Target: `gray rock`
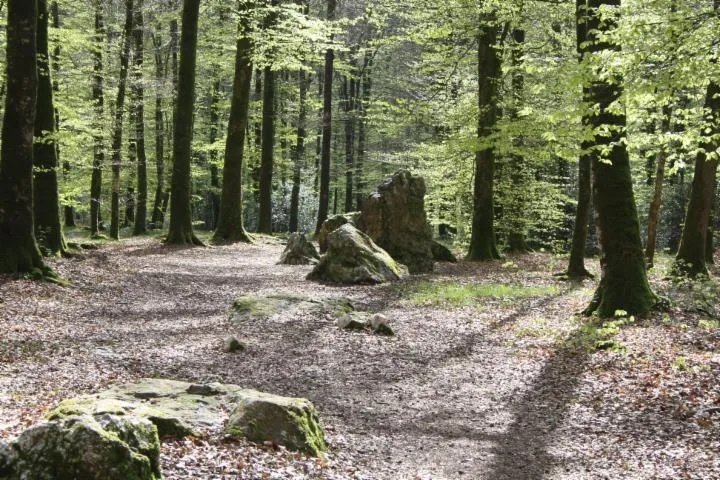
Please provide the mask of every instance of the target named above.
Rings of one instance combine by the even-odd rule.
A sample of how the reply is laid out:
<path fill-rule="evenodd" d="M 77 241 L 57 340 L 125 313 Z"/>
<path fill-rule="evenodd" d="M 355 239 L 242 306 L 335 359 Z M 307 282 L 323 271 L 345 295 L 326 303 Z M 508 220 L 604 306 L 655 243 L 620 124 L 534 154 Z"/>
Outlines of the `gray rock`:
<path fill-rule="evenodd" d="M 336 324 L 337 322 L 338 327 L 342 329 L 360 331 L 368 329 L 369 325 L 366 319 L 359 315 L 355 314 L 348 314 L 338 318 Z"/>
<path fill-rule="evenodd" d="M 370 322 L 370 326 L 375 330 L 377 330 L 380 326 L 384 325 L 388 325 L 389 321 L 389 319 L 385 316 L 383 314 L 377 313 L 372 316 Z"/>
<path fill-rule="evenodd" d="M 282 397 L 256 392 L 255 395 L 244 395 L 232 413 L 228 422 L 226 432 L 234 436 L 240 437 L 257 443 L 270 442 L 313 456 L 319 456 L 327 449 L 323 431 L 319 424 L 317 414 L 313 405 L 307 399 Z"/>
<path fill-rule="evenodd" d="M 190 435 L 201 436 L 211 431 L 217 431 L 223 428 L 228 420 L 228 412 L 232 412 L 237 421 L 229 432 L 236 436 L 243 436 L 246 432 L 249 440 L 260 443 L 267 441 L 309 454 L 316 455 L 325 448 L 324 437 L 313 406 L 306 399 L 281 397 L 243 388 L 236 385 L 214 383 L 202 385 L 164 379 L 144 379 L 136 383 L 116 386 L 104 392 L 82 396 L 62 402 L 51 414 L 50 418 L 60 420 L 82 415 L 94 417 L 100 421 L 107 415 L 123 418 L 129 417 L 149 420 L 154 424 L 161 438 L 165 436 L 180 437 Z M 255 403 L 260 400 L 265 403 L 275 403 L 278 407 L 259 408 Z M 285 435 L 278 425 L 288 429 Z M 258 425 L 258 428 L 250 428 L 249 424 Z"/>
<path fill-rule="evenodd" d="M 432 241 L 431 249 L 434 260 L 439 261 L 444 261 L 453 263 L 457 263 L 457 259 L 450 249 L 441 243 L 436 241 Z"/>
<path fill-rule="evenodd" d="M 4 477 L 10 480 L 45 480 L 68 479 L 99 480 L 156 480 L 161 478 L 159 451 L 159 441 L 156 428 L 149 421 L 125 417 L 115 417 L 107 415 L 100 419 L 105 425 L 89 416 L 71 416 L 38 425 L 25 431 L 11 445 L 16 459 Z"/>
<path fill-rule="evenodd" d="M 312 243 L 308 241 L 305 235 L 300 233 L 294 233 L 289 237 L 287 245 L 278 264 L 291 265 L 314 265 L 318 263 L 320 256 Z"/>
<path fill-rule="evenodd" d="M 317 238 L 319 245 L 320 253 L 325 253 L 328 248 L 328 235 L 338 228 L 346 224 L 355 225 L 357 219 L 361 212 L 354 212 L 350 213 L 335 215 L 328 218 L 322 225 Z"/>
<path fill-rule="evenodd" d="M 388 179 L 364 200 L 361 213 L 355 222 L 358 228 L 365 233 L 380 247 L 385 250 L 395 259 L 408 267 L 410 273 L 424 273 L 433 271 L 432 229 L 427 220 L 424 205 L 424 198 L 426 190 L 424 179 L 405 170 L 401 170 Z"/>
<path fill-rule="evenodd" d="M 246 322 L 255 322 L 265 320 L 270 320 L 276 322 L 282 322 L 291 321 L 297 314 L 329 315 L 334 317 L 355 311 L 351 301 L 345 298 L 324 299 L 287 295 L 271 295 L 269 296 L 244 296 L 237 298 L 230 310 L 230 322 L 239 326 Z"/>
<path fill-rule="evenodd" d="M 242 343 L 234 336 L 229 336 L 224 339 L 223 350 L 228 353 L 242 352 L 246 350 L 246 346 Z"/>
<path fill-rule="evenodd" d="M 346 224 L 333 231 L 328 237 L 328 252 L 321 258 L 320 262 L 308 276 L 307 279 L 343 284 L 377 284 L 397 280 L 407 275 L 407 268 L 397 262 L 385 251 L 379 247 L 366 235 L 350 224 Z"/>

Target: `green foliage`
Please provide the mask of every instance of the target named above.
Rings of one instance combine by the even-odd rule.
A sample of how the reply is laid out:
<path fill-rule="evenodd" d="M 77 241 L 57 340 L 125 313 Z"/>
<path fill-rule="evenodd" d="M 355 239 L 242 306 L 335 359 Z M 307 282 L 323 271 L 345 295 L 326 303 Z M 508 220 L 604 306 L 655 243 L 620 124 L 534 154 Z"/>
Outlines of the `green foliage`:
<path fill-rule="evenodd" d="M 409 302 L 420 305 L 441 305 L 457 307 L 470 306 L 477 306 L 484 299 L 494 299 L 498 300 L 509 299 L 522 299 L 552 295 L 557 295 L 560 289 L 555 286 L 531 286 L 500 284 L 462 284 L 454 282 L 421 282 L 413 286 L 413 291 L 409 298 Z"/>

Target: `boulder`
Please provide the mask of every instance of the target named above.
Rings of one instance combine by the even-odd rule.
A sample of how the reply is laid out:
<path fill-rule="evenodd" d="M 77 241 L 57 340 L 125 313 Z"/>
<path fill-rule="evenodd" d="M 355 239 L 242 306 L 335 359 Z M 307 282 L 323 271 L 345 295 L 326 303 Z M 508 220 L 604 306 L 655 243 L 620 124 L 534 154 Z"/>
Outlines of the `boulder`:
<path fill-rule="evenodd" d="M 280 258 L 279 264 L 288 265 L 314 265 L 318 263 L 320 256 L 312 243 L 307 240 L 305 234 L 297 233 L 290 234 L 286 248 Z"/>
<path fill-rule="evenodd" d="M 246 346 L 242 343 L 234 336 L 229 336 L 224 339 L 223 346 L 223 351 L 227 353 L 242 352 L 246 350 Z"/>
<path fill-rule="evenodd" d="M 160 447 L 157 430 L 150 421 L 133 418 L 105 415 L 99 421 L 89 416 L 71 416 L 44 423 L 28 429 L 9 445 L 13 456 L 12 464 L 4 466 L 2 479 L 15 480 L 27 479 L 40 480 L 71 479 L 96 480 L 154 480 L 162 478 L 160 467 Z"/>
<path fill-rule="evenodd" d="M 270 320 L 274 322 L 290 322 L 298 315 L 302 314 L 327 315 L 334 318 L 355 310 L 352 302 L 344 297 L 327 299 L 288 295 L 279 295 L 264 296 L 250 295 L 237 298 L 230 310 L 230 322 L 237 326 L 241 325 L 245 322 L 254 322 L 264 320 Z"/>
<path fill-rule="evenodd" d="M 311 456 L 319 456 L 327 449 L 323 431 L 320 425 L 314 406 L 307 399 L 282 397 L 259 392 L 243 395 L 231 414 L 226 430 L 229 434 L 258 443 L 271 442 Z"/>
<path fill-rule="evenodd" d="M 431 249 L 434 260 L 439 261 L 443 261 L 448 262 L 457 263 L 457 259 L 450 249 L 441 243 L 434 240 L 431 245 Z"/>
<path fill-rule="evenodd" d="M 366 235 L 350 224 L 345 224 L 328 235 L 328 249 L 326 254 L 321 258 L 320 262 L 307 277 L 309 279 L 341 284 L 377 284 L 397 280 L 407 275 L 407 268 L 394 260 L 386 251 L 379 247 Z"/>
<path fill-rule="evenodd" d="M 395 259 L 408 267 L 410 273 L 424 273 L 433 271 L 432 236 L 432 227 L 428 224 L 424 207 L 425 183 L 423 177 L 412 175 L 409 171 L 401 170 L 383 183 L 363 202 L 362 211 L 356 221 L 357 227 L 364 232 L 379 246 L 386 251 Z"/>
<path fill-rule="evenodd" d="M 245 408 L 239 428 L 233 427 L 229 433 L 246 438 L 255 442 L 262 443 L 267 441 L 306 453 L 316 455 L 325 448 L 324 437 L 313 406 L 307 399 L 282 397 L 242 388 L 236 385 L 215 383 L 199 384 L 160 379 L 144 379 L 139 382 L 117 386 L 100 393 L 82 396 L 62 402 L 50 415 L 50 419 L 59 420 L 81 416 L 93 417 L 103 424 L 106 415 L 121 418 L 134 418 L 153 423 L 161 439 L 166 436 L 181 437 L 190 435 L 201 436 L 223 429 L 228 421 L 228 412 L 238 412 Z M 283 409 L 256 408 L 246 409 L 248 405 L 255 404 L 258 399 L 284 406 Z M 284 436 L 275 427 L 279 425 L 289 428 L 287 416 L 295 414 L 297 425 Z M 144 443 L 125 440 L 139 451 L 145 451 Z M 249 423 L 263 426 L 256 429 L 248 428 Z M 108 426 L 120 436 L 120 429 Z"/>
<path fill-rule="evenodd" d="M 351 213 L 335 215 L 328 218 L 322 225 L 317 238 L 319 245 L 320 253 L 325 253 L 328 248 L 328 235 L 341 226 L 349 223 L 350 224 L 355 225 L 360 212 L 353 212 Z"/>

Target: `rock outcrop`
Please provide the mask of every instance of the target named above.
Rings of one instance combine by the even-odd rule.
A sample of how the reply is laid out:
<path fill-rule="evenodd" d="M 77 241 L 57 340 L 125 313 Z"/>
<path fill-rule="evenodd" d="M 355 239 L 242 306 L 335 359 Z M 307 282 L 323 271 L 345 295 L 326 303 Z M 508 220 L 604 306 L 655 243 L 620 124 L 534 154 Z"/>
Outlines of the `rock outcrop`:
<path fill-rule="evenodd" d="M 146 419 L 103 414 L 95 417 L 86 415 L 63 417 L 28 429 L 12 442 L 0 448 L 0 477 L 9 480 L 46 480 L 69 479 L 98 480 L 156 480 L 162 478 L 160 467 L 160 445 L 156 427 Z"/>
<path fill-rule="evenodd" d="M 379 247 L 366 235 L 350 224 L 345 224 L 328 235 L 328 249 L 326 254 L 321 258 L 320 262 L 308 276 L 307 279 L 342 284 L 377 284 L 397 280 L 407 275 L 407 268 L 394 260 L 386 251 Z"/>
<path fill-rule="evenodd" d="M 194 384 L 171 380 L 145 379 L 140 382 L 117 386 L 101 393 L 82 396 L 62 402 L 51 414 L 50 419 L 60 420 L 81 416 L 101 419 L 108 415 L 119 418 L 136 419 L 149 422 L 161 438 L 167 436 L 180 437 L 189 435 L 202 436 L 212 431 L 222 430 L 227 423 L 227 433 L 259 443 L 270 442 L 310 455 L 319 455 L 325 448 L 324 435 L 313 406 L 307 399 L 277 396 L 243 388 L 236 385 L 215 383 L 207 384 Z M 233 421 L 228 422 L 228 412 L 232 412 Z"/>
<path fill-rule="evenodd" d="M 318 263 L 320 256 L 315 247 L 311 242 L 307 240 L 305 234 L 294 233 L 289 236 L 287 245 L 278 263 L 285 265 L 314 265 Z"/>
<path fill-rule="evenodd" d="M 361 214 L 356 221 L 357 227 L 366 234 L 380 247 L 385 250 L 395 259 L 408 267 L 410 273 L 424 273 L 433 271 L 432 230 L 427 221 L 424 205 L 424 198 L 426 190 L 424 179 L 402 169 L 382 184 L 364 200 Z"/>
<path fill-rule="evenodd" d="M 351 212 L 353 213 L 342 214 L 331 216 L 323 223 L 319 232 L 317 240 L 318 240 L 320 253 L 325 253 L 328 248 L 328 235 L 338 228 L 346 224 L 356 225 L 356 222 L 361 212 Z"/>

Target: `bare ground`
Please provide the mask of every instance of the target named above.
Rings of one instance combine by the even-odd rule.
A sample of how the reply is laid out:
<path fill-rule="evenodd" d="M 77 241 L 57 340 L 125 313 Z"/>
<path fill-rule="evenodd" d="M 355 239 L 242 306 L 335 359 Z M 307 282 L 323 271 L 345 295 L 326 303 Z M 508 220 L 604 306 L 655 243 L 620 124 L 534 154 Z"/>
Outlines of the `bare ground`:
<path fill-rule="evenodd" d="M 269 239 L 250 245 L 200 249 L 167 249 L 151 238 L 121 242 L 53 265 L 73 285 L 69 287 L 0 278 L 0 439 L 16 435 L 64 398 L 105 388 L 113 383 L 151 376 L 199 382 L 219 381 L 284 395 L 307 397 L 317 405 L 332 447 L 326 461 L 307 459 L 280 449 L 217 438 L 163 441 L 163 467 L 167 478 L 328 479 L 720 479 L 720 331 L 708 312 L 679 307 L 624 327 L 614 338 L 623 351 L 590 350 L 582 321 L 573 315 L 589 301 L 593 286 L 556 283 L 551 274 L 563 262 L 548 255 L 533 254 L 512 259 L 510 263 L 438 265 L 437 273 L 387 287 L 329 287 L 303 280 L 310 268 L 275 265 L 283 246 Z M 228 321 L 228 308 L 238 295 L 281 293 L 351 298 L 360 309 L 387 314 L 398 336 L 392 338 L 340 331 L 329 318 L 303 315 L 233 329 Z M 489 298 L 472 307 L 453 308 L 446 305 L 417 305 L 407 300 L 417 282 L 451 280 L 460 282 L 501 283 L 531 286 L 558 285 L 557 294 L 521 299 Z M 250 347 L 245 354 L 223 354 L 222 338 L 233 333 Z M 658 278 L 656 284 L 661 291 L 673 289 Z"/>

